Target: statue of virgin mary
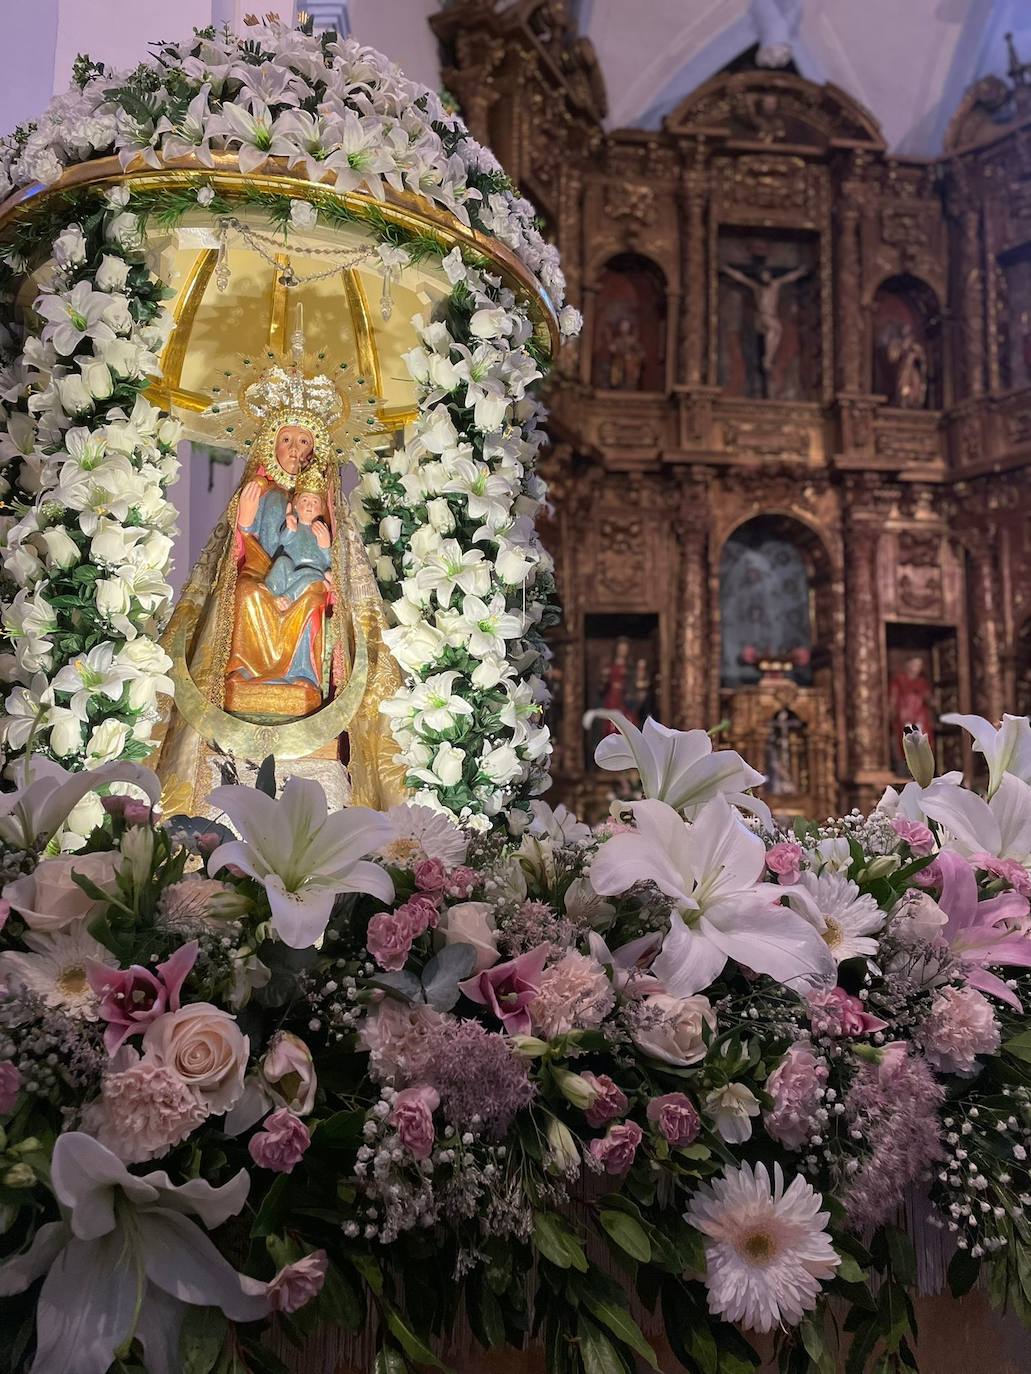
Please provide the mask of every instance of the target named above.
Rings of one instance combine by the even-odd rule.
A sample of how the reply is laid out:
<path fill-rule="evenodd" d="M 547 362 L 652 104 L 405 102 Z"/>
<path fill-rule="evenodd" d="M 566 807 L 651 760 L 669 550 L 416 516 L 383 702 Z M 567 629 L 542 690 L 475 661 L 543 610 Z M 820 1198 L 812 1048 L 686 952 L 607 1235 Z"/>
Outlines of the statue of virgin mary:
<path fill-rule="evenodd" d="M 249 431 L 254 434 L 241 484 L 193 569 L 161 641 L 173 660 L 174 702 L 169 702 L 157 758 L 166 813 L 202 814 L 206 795 L 223 779 L 226 758 L 251 769 L 267 755 L 289 762 L 284 771 L 320 779 L 331 799 L 383 809 L 405 798 L 404 771 L 380 704 L 401 687 L 401 673 L 384 642 L 385 613 L 371 565 L 342 490 L 334 431 L 346 424 L 360 404 L 325 372 L 305 370 L 302 341 L 295 339 L 291 360 L 277 360 L 239 388 L 238 398 L 218 402 L 209 409 L 226 439 L 239 443 Z"/>

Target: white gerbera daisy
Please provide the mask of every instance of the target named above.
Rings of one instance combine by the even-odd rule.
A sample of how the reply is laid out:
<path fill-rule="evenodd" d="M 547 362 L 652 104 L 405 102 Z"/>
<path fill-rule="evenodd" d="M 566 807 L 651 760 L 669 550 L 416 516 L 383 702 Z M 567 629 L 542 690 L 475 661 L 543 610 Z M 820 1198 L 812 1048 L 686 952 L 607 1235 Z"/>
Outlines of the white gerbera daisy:
<path fill-rule="evenodd" d="M 774 1165 L 773 1187 L 764 1164 L 727 1169 L 713 1184 L 699 1187 L 684 1218 L 703 1234 L 707 1266 L 708 1305 L 711 1312 L 750 1330 L 767 1333 L 782 1323 L 794 1326 L 815 1306 L 822 1281 L 831 1278 L 840 1262 L 825 1227 L 830 1213 L 820 1211 L 823 1199 L 804 1178 L 798 1174 L 785 1191 L 780 1164 Z"/>
<path fill-rule="evenodd" d="M 380 849 L 379 856 L 385 863 L 404 868 L 412 868 L 424 859 L 438 858 L 448 868 L 464 863 L 468 846 L 468 835 L 446 815 L 422 805 L 402 804 L 390 808 L 385 816 L 394 829 L 394 837 Z"/>
<path fill-rule="evenodd" d="M 87 1020 L 97 1020 L 97 998 L 86 979 L 89 960 L 115 967 L 116 961 L 110 952 L 88 934 L 84 921 L 77 926 L 48 934 L 28 932 L 22 937 L 31 952 L 6 951 L 0 954 L 0 979 L 7 978 L 11 984 L 42 996 L 46 1004 Z"/>
<path fill-rule="evenodd" d="M 836 871 L 825 869 L 820 874 L 804 870 L 787 894 L 788 904 L 819 931 L 837 963 L 860 955 L 871 956 L 877 953 L 878 941 L 871 937 L 883 927 L 886 915 L 871 895 L 861 893 L 856 883 Z"/>

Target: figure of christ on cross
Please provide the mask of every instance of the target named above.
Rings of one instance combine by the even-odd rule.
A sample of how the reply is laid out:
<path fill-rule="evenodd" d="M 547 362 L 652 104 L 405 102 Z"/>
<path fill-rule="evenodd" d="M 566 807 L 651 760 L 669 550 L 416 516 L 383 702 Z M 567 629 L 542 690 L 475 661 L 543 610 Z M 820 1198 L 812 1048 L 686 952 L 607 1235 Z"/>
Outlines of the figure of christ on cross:
<path fill-rule="evenodd" d="M 755 277 L 728 264 L 722 268 L 723 273 L 752 292 L 756 310 L 756 331 L 762 341 L 762 353 L 759 366 L 763 398 L 768 398 L 772 369 L 783 335 L 784 327 L 779 315 L 780 292 L 783 287 L 808 275 L 809 269 L 801 266 L 775 277 L 770 268 L 760 267 Z"/>

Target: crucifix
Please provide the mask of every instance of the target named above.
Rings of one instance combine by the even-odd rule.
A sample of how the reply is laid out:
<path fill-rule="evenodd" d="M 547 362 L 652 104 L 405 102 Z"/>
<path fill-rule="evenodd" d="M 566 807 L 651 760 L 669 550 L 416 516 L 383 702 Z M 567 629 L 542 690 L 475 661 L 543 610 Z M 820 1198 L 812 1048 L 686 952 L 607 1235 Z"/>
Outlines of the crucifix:
<path fill-rule="evenodd" d="M 762 344 L 759 368 L 763 398 L 768 398 L 772 367 L 782 339 L 784 327 L 779 315 L 780 292 L 783 287 L 808 275 L 809 269 L 801 266 L 776 276 L 769 268 L 761 267 L 755 276 L 728 265 L 722 268 L 723 273 L 752 292 L 756 309 L 756 330 Z"/>

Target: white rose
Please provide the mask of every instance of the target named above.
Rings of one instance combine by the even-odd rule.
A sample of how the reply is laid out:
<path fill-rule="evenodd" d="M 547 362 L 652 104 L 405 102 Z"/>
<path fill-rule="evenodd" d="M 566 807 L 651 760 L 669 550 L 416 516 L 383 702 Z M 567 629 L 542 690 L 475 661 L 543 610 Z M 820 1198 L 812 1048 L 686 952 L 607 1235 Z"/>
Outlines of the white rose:
<path fill-rule="evenodd" d="M 87 748 L 87 767 L 98 767 L 121 756 L 129 735 L 129 727 L 125 723 L 110 719 L 97 726 L 91 734 Z"/>
<path fill-rule="evenodd" d="M 646 1011 L 660 1012 L 662 1019 L 649 1026 L 645 1018 L 645 1026 L 633 1035 L 634 1043 L 645 1053 L 670 1065 L 685 1066 L 700 1062 L 706 1055 L 706 1046 L 703 1037 L 703 1026 L 707 1025 L 715 1032 L 716 1019 L 708 999 L 700 995 L 684 998 L 660 994 L 648 998 L 644 1006 Z"/>
<path fill-rule="evenodd" d="M 401 667 L 410 671 L 417 671 L 438 657 L 446 645 L 445 636 L 433 626 L 423 623 L 410 626 L 403 626 L 385 632 L 384 636 L 393 655 Z"/>
<path fill-rule="evenodd" d="M 521 772 L 521 764 L 514 748 L 506 743 L 486 751 L 480 758 L 480 768 L 489 778 L 500 786 L 505 785 Z"/>
<path fill-rule="evenodd" d="M 456 522 L 454 513 L 446 498 L 434 498 L 427 503 L 427 514 L 431 527 L 439 533 L 444 534 L 451 532 L 455 527 Z"/>
<path fill-rule="evenodd" d="M 181 421 L 173 417 L 166 417 L 159 425 L 156 432 L 156 437 L 160 445 L 166 448 L 173 448 L 180 440 L 183 426 Z"/>
<path fill-rule="evenodd" d="M 116 658 L 118 663 L 134 667 L 143 673 L 162 675 L 167 673 L 172 666 L 172 660 L 158 644 L 152 640 L 142 637 L 125 644 L 117 653 Z"/>
<path fill-rule="evenodd" d="M 107 851 L 75 857 L 65 857 L 43 860 L 32 873 L 17 879 L 3 889 L 3 897 L 34 931 L 47 933 L 64 929 L 72 924 L 91 917 L 102 909 L 103 903 L 90 897 L 75 881 L 73 875 L 78 873 L 102 889 L 112 888 L 121 857 L 115 851 Z"/>
<path fill-rule="evenodd" d="M 447 392 L 454 390 L 458 385 L 461 379 L 457 366 L 448 358 L 437 353 L 431 353 L 428 358 L 428 367 L 429 377 L 435 387 L 438 387 Z"/>
<path fill-rule="evenodd" d="M 438 747 L 434 760 L 433 771 L 444 787 L 451 787 L 461 781 L 465 751 L 454 747 L 451 743 L 444 742 Z"/>
<path fill-rule="evenodd" d="M 105 236 L 108 241 L 116 243 L 123 249 L 130 250 L 137 248 L 141 245 L 141 235 L 138 217 L 130 212 L 124 211 L 111 219 L 105 227 Z"/>
<path fill-rule="evenodd" d="M 93 534 L 91 542 L 91 556 L 93 562 L 113 567 L 119 567 L 129 562 L 141 531 L 137 529 L 128 529 L 114 522 L 105 522 Z"/>
<path fill-rule="evenodd" d="M 86 260 L 86 246 L 83 232 L 79 224 L 72 224 L 63 230 L 53 243 L 53 255 L 56 262 L 62 269 L 83 264 Z"/>
<path fill-rule="evenodd" d="M 132 597 L 127 583 L 118 577 L 99 580 L 96 585 L 96 607 L 99 614 L 109 619 L 114 617 L 127 615 L 131 607 Z"/>
<path fill-rule="evenodd" d="M 130 709 L 140 712 L 151 713 L 156 706 L 157 685 L 151 677 L 142 676 L 130 681 L 128 685 L 128 704 Z M 138 734 L 134 726 L 134 738 L 146 738 L 149 733 L 149 728 L 145 728 L 142 734 Z"/>
<path fill-rule="evenodd" d="M 64 527 L 55 526 L 42 532 L 39 536 L 45 547 L 45 555 L 48 566 L 67 569 L 81 560 L 81 551 Z"/>
<path fill-rule="evenodd" d="M 290 211 L 290 222 L 293 227 L 300 229 L 310 229 L 317 223 L 317 207 L 305 199 L 291 200 Z"/>
<path fill-rule="evenodd" d="M 209 1003 L 191 1003 L 177 1011 L 160 1016 L 148 1026 L 142 1044 L 144 1058 L 168 1067 L 181 1077 L 201 1105 L 213 1114 L 222 1114 L 242 1095 L 249 1048 L 249 1043 L 232 1016 Z"/>
<path fill-rule="evenodd" d="M 103 824 L 105 816 L 100 798 L 94 793 L 90 793 L 77 804 L 69 814 L 60 837 L 60 846 L 63 852 L 77 851 L 83 847 L 86 840 L 98 826 Z"/>
<path fill-rule="evenodd" d="M 84 384 L 93 398 L 100 400 L 107 399 L 112 395 L 114 388 L 114 382 L 110 368 L 103 362 L 93 362 L 82 365 L 82 378 Z"/>
<path fill-rule="evenodd" d="M 489 690 L 498 684 L 504 674 L 506 665 L 504 660 L 496 655 L 490 654 L 481 659 L 473 671 L 471 678 L 473 685 L 483 690 Z"/>
<path fill-rule="evenodd" d="M 128 335 L 133 331 L 134 323 L 125 297 L 116 294 L 103 312 L 103 320 L 118 334 Z"/>
<path fill-rule="evenodd" d="M 71 754 L 76 754 L 82 749 L 83 724 L 77 714 L 69 709 L 56 707 L 51 709 L 48 720 L 50 724 L 49 744 L 52 751 L 59 757 L 65 757 Z"/>
<path fill-rule="evenodd" d="M 413 556 L 420 562 L 426 562 L 436 555 L 441 548 L 442 542 L 440 534 L 430 525 L 424 525 L 415 531 L 410 541 L 410 549 Z"/>
<path fill-rule="evenodd" d="M 393 561 L 388 557 L 384 555 L 377 559 L 375 565 L 377 578 L 380 583 L 389 583 L 397 580 L 397 572 Z"/>
<path fill-rule="evenodd" d="M 129 340 L 119 338 L 105 345 L 101 351 L 102 360 L 114 373 L 123 378 L 134 378 L 141 374 L 140 356 L 141 350 Z"/>
<path fill-rule="evenodd" d="M 495 937 L 496 925 L 491 904 L 482 902 L 466 902 L 450 907 L 441 921 L 441 927 L 446 943 L 466 943 L 475 949 L 477 958 L 474 972 L 478 973 L 490 967 L 498 961 L 499 953 Z"/>
<path fill-rule="evenodd" d="M 580 312 L 571 305 L 565 305 L 559 313 L 559 329 L 563 338 L 569 338 L 574 337 L 580 333 L 583 322 L 583 318 Z"/>
<path fill-rule="evenodd" d="M 66 414 L 73 416 L 77 416 L 93 409 L 93 398 L 90 394 L 81 376 L 72 375 L 58 380 L 57 385 L 61 405 Z"/>
<path fill-rule="evenodd" d="M 470 332 L 477 338 L 491 339 L 510 334 L 513 328 L 513 322 L 507 312 L 501 307 L 492 307 L 478 310 L 473 313 L 469 323 Z"/>
<path fill-rule="evenodd" d="M 366 498 L 378 499 L 382 494 L 381 478 L 377 472 L 370 470 L 364 472 L 360 480 L 358 489 L 361 495 Z"/>
<path fill-rule="evenodd" d="M 398 516 L 386 516 L 379 523 L 379 534 L 382 541 L 389 544 L 395 543 L 400 539 L 402 532 L 402 522 Z"/>
<path fill-rule="evenodd" d="M 3 559 L 4 569 L 14 582 L 21 586 L 28 586 L 39 580 L 43 573 L 43 567 L 35 548 L 29 544 L 22 544 Z"/>
<path fill-rule="evenodd" d="M 124 290 L 131 265 L 121 257 L 105 253 L 95 274 L 95 282 L 98 290 L 106 292 L 120 292 Z"/>
<path fill-rule="evenodd" d="M 500 549 L 494 563 L 499 576 L 505 583 L 515 586 L 520 585 L 525 581 L 535 561 L 532 555 L 514 544 Z"/>

